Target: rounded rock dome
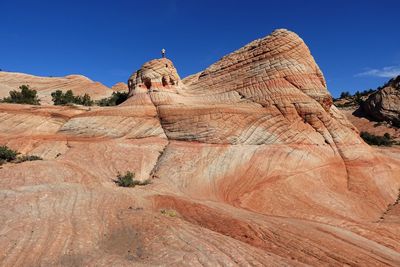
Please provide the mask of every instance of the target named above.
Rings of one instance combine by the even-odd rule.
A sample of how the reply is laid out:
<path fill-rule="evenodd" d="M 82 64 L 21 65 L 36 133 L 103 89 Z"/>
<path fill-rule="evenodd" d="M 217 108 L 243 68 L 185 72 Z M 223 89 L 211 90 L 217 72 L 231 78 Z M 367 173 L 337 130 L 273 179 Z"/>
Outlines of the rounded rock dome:
<path fill-rule="evenodd" d="M 128 81 L 128 85 L 130 94 L 131 94 L 136 90 L 156 90 L 171 89 L 179 85 L 181 82 L 180 78 L 171 60 L 164 58 L 160 58 L 149 61 L 142 65 L 142 67 L 131 75 Z"/>

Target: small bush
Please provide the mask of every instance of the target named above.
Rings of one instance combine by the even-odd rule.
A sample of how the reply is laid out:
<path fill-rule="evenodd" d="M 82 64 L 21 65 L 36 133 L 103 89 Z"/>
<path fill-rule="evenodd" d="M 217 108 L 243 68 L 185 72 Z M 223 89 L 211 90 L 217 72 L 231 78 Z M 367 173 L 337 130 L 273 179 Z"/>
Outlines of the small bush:
<path fill-rule="evenodd" d="M 347 91 L 343 92 L 340 94 L 340 99 L 347 98 L 351 96 L 351 94 Z"/>
<path fill-rule="evenodd" d="M 117 178 L 117 180 L 115 180 L 115 183 L 120 186 L 125 187 L 132 187 L 134 186 L 134 182 L 133 181 L 134 175 L 133 173 L 128 171 L 125 175 L 120 175 L 122 174 L 118 173 Z"/>
<path fill-rule="evenodd" d="M 95 103 L 94 102 L 88 94 L 84 94 L 83 96 L 76 96 L 75 99 L 75 104 L 79 104 L 85 106 L 91 106 Z"/>
<path fill-rule="evenodd" d="M 87 106 L 92 106 L 94 102 L 88 94 L 84 94 L 83 96 L 74 96 L 72 90 L 69 90 L 64 93 L 60 90 L 57 90 L 51 93 L 53 104 L 55 105 L 62 105 L 75 104 Z"/>
<path fill-rule="evenodd" d="M 111 97 L 105 98 L 104 98 L 96 102 L 97 105 L 102 106 L 115 106 L 120 104 L 127 100 L 128 96 L 128 92 L 113 92 Z"/>
<path fill-rule="evenodd" d="M 175 210 L 171 209 L 162 209 L 161 208 L 160 213 L 166 216 L 172 217 L 176 217 L 178 214 Z"/>
<path fill-rule="evenodd" d="M 394 142 L 390 134 L 386 133 L 382 136 L 373 135 L 373 134 L 366 132 L 361 132 L 360 135 L 364 141 L 370 145 L 385 146 L 391 146 Z"/>
<path fill-rule="evenodd" d="M 0 146 L 0 161 L 4 163 L 4 162 L 8 162 L 16 159 L 16 158 L 19 153 L 16 151 L 11 149 L 6 146 Z"/>
<path fill-rule="evenodd" d="M 11 96 L 3 98 L 2 102 L 8 103 L 27 104 L 36 105 L 40 105 L 40 100 L 38 99 L 37 92 L 36 90 L 30 89 L 28 85 L 22 85 L 19 87 L 20 91 L 14 90 L 10 91 L 9 94 Z"/>
<path fill-rule="evenodd" d="M 42 159 L 42 158 L 38 156 L 34 155 L 28 155 L 18 156 L 20 153 L 7 147 L 8 146 L 0 146 L 0 165 L 7 162 L 17 163 L 21 163 L 27 161 L 43 160 Z"/>
<path fill-rule="evenodd" d="M 121 175 L 119 172 L 117 175 L 117 179 L 113 181 L 119 186 L 124 187 L 134 187 L 137 185 L 141 186 L 146 185 L 151 183 L 151 180 L 148 179 L 143 181 L 135 180 L 135 174 L 129 171 L 124 175 Z"/>
<path fill-rule="evenodd" d="M 13 162 L 17 163 L 21 163 L 26 161 L 30 161 L 43 160 L 41 157 L 34 155 L 26 155 L 19 157 Z"/>

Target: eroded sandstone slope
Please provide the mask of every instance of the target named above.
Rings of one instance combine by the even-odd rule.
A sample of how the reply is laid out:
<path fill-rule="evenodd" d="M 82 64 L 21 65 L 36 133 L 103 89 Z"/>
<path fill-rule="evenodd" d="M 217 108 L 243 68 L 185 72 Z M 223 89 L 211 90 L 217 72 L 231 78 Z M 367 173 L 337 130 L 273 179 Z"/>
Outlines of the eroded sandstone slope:
<path fill-rule="evenodd" d="M 267 37 L 257 40 L 226 56 L 202 72 L 181 80 L 172 62 L 164 58 L 147 62 L 128 79 L 130 98 L 119 107 L 38 107 L 4 104 L 0 106 L 0 142 L 23 152 L 43 156 L 43 161 L 4 165 L 0 171 L 1 202 L 0 207 L 0 263 L 5 266 L 77 266 L 186 265 L 206 266 L 227 265 L 285 266 L 322 265 L 396 266 L 400 264 L 400 234 L 396 200 L 400 184 L 400 159 L 370 148 L 358 136 L 357 131 L 333 105 L 322 74 L 304 42 L 295 33 L 285 30 L 277 30 Z M 112 181 L 117 173 L 129 170 L 134 172 L 139 180 L 152 179 L 152 184 L 143 187 L 119 188 Z"/>

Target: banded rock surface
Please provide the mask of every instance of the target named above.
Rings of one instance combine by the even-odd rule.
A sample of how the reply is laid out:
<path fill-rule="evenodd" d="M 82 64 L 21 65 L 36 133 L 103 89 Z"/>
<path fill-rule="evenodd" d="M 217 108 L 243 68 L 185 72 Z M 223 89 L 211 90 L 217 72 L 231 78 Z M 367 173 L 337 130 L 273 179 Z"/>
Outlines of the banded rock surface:
<path fill-rule="evenodd" d="M 45 160 L 4 165 L 0 170 L 0 252 L 0 264 L 6 266 L 87 266 L 176 265 L 213 266 L 221 265 L 260 266 L 344 266 L 398 266 L 400 262 L 400 241 L 398 209 L 396 202 L 400 185 L 400 159 L 369 147 L 358 136 L 357 131 L 333 105 L 322 74 L 305 44 L 295 33 L 285 30 L 277 30 L 267 37 L 257 40 L 226 56 L 202 72 L 181 80 L 172 62 L 165 58 L 150 61 L 132 75 L 128 82 L 130 98 L 118 107 L 38 107 L 0 104 L 0 142 L 25 153 L 42 156 Z M 151 179 L 152 184 L 143 187 L 119 188 L 112 181 L 116 173 L 132 170 L 139 180 Z"/>

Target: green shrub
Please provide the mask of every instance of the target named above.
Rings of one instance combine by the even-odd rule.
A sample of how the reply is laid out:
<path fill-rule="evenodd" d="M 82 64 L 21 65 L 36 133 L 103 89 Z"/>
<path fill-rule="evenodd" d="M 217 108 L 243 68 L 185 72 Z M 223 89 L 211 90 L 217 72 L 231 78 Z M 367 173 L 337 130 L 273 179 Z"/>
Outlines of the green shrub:
<path fill-rule="evenodd" d="M 394 142 L 390 134 L 386 133 L 385 132 L 384 136 L 379 136 L 366 132 L 361 132 L 360 135 L 364 141 L 370 145 L 385 146 L 391 146 Z"/>
<path fill-rule="evenodd" d="M 85 106 L 92 106 L 94 102 L 88 94 L 84 94 L 83 96 L 76 96 L 75 99 L 75 104 L 79 104 Z"/>
<path fill-rule="evenodd" d="M 343 92 L 340 94 L 340 99 L 346 98 L 351 96 L 351 94 L 347 91 Z"/>
<path fill-rule="evenodd" d="M 8 162 L 16 159 L 16 158 L 19 153 L 16 151 L 11 149 L 6 146 L 0 146 L 0 161 L 4 162 Z"/>
<path fill-rule="evenodd" d="M 130 187 L 134 186 L 134 182 L 133 181 L 134 175 L 133 173 L 128 171 L 125 175 L 120 175 L 122 174 L 118 173 L 117 178 L 117 180 L 115 180 L 115 183 L 120 186 L 125 187 Z"/>
<path fill-rule="evenodd" d="M 137 185 L 141 186 L 144 185 L 150 184 L 152 182 L 148 179 L 143 181 L 135 180 L 135 174 L 129 171 L 127 171 L 125 175 L 121 175 L 119 172 L 117 175 L 117 179 L 113 181 L 119 186 L 124 187 L 134 187 Z"/>
<path fill-rule="evenodd" d="M 18 156 L 20 153 L 7 147 L 8 146 L 0 146 L 0 165 L 7 162 L 19 163 L 23 162 L 28 161 L 42 160 L 42 158 L 38 156 L 34 155 L 28 155 Z"/>
<path fill-rule="evenodd" d="M 102 106 L 115 106 L 120 104 L 127 100 L 128 96 L 128 92 L 113 92 L 111 97 L 105 98 L 104 98 L 96 102 L 97 105 Z"/>
<path fill-rule="evenodd" d="M 9 94 L 11 96 L 3 98 L 2 102 L 8 103 L 27 104 L 36 105 L 40 105 L 40 100 L 38 99 L 37 92 L 36 90 L 30 89 L 28 85 L 22 85 L 19 87 L 20 91 L 14 90 L 10 91 Z"/>
<path fill-rule="evenodd" d="M 87 106 L 92 106 L 94 102 L 88 94 L 84 94 L 83 96 L 74 96 L 72 90 L 69 90 L 64 93 L 60 90 L 57 90 L 51 93 L 53 104 L 55 105 L 60 105 L 77 104 Z"/>
<path fill-rule="evenodd" d="M 384 138 L 391 140 L 392 138 L 390 134 L 389 133 L 385 133 L 384 136 Z"/>
<path fill-rule="evenodd" d="M 26 155 L 19 157 L 13 162 L 17 163 L 21 163 L 26 161 L 30 161 L 43 160 L 41 157 L 34 155 Z"/>

